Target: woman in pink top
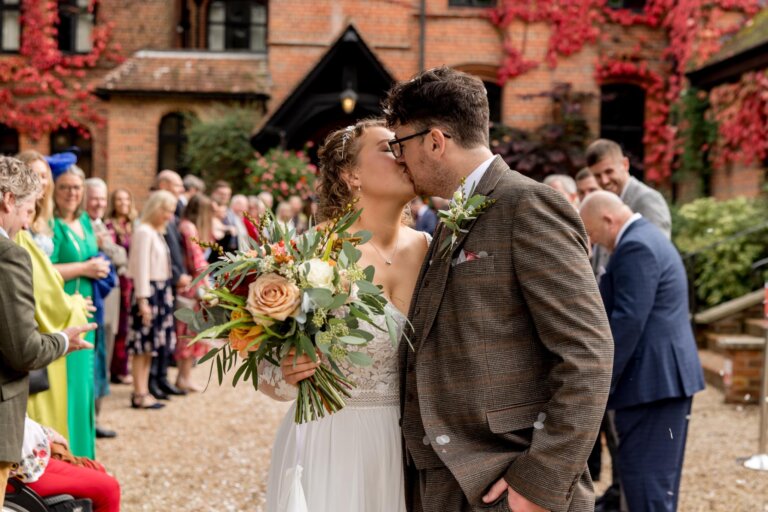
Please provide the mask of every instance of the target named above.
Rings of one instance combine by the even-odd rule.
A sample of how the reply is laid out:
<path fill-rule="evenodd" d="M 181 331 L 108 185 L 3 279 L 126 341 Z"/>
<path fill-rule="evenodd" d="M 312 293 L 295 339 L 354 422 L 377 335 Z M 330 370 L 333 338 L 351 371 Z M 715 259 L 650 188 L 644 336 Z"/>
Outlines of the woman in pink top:
<path fill-rule="evenodd" d="M 213 241 L 212 234 L 213 217 L 214 213 L 212 202 L 208 197 L 202 194 L 196 194 L 189 201 L 184 211 L 178 228 L 181 236 L 185 254 L 185 264 L 187 271 L 193 278 L 197 278 L 209 265 L 204 251 L 197 241 L 208 242 Z M 176 332 L 178 341 L 175 354 L 178 368 L 177 387 L 184 390 L 198 392 L 202 390 L 191 382 L 191 370 L 196 360 L 204 355 L 209 350 L 209 345 L 202 341 L 189 346 L 188 342 L 195 334 L 184 322 L 176 322 Z M 179 293 L 195 310 L 199 309 L 199 302 L 207 282 L 201 279 L 197 284 Z"/>
<path fill-rule="evenodd" d="M 167 223 L 173 220 L 177 201 L 171 193 L 161 190 L 151 194 L 141 214 L 139 226 L 134 230 L 128 264 L 128 274 L 133 279 L 134 289 L 130 327 L 127 343 L 128 352 L 133 355 L 132 366 L 134 393 L 131 399 L 131 404 L 133 408 L 154 409 L 164 407 L 148 393 L 149 374 L 152 356 L 157 354 L 158 348 L 164 346 L 170 351 L 174 350 L 176 342 L 173 313 L 174 305 L 170 254 L 163 235 L 165 231 Z"/>

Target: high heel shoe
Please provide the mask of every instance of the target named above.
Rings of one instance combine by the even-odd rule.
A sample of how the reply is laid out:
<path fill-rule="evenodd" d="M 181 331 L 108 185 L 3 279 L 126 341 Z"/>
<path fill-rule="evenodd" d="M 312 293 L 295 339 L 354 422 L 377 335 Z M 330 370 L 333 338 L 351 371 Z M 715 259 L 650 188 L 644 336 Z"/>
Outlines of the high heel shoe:
<path fill-rule="evenodd" d="M 154 401 L 150 403 L 147 402 L 147 398 L 149 397 L 149 394 L 131 394 L 131 407 L 137 409 L 160 409 L 166 406 L 164 404 Z"/>

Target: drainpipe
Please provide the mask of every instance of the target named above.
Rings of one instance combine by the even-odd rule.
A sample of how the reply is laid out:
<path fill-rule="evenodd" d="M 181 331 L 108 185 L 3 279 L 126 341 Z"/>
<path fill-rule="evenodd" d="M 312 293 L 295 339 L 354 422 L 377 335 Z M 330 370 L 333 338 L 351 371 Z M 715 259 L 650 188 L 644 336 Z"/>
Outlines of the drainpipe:
<path fill-rule="evenodd" d="M 420 0 L 419 33 L 419 71 L 423 71 L 425 68 L 425 47 L 426 25 L 426 0 Z"/>

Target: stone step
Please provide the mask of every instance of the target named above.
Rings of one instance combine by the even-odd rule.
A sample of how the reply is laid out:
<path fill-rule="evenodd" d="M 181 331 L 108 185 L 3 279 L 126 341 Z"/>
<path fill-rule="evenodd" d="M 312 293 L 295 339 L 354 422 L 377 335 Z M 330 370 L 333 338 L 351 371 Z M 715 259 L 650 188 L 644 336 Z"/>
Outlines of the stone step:
<path fill-rule="evenodd" d="M 765 343 L 764 336 L 755 336 L 748 334 L 714 333 L 709 332 L 705 335 L 706 343 L 706 349 L 719 353 L 722 353 L 727 350 L 761 350 Z"/>
<path fill-rule="evenodd" d="M 721 391 L 724 391 L 724 383 L 723 378 L 725 366 L 725 355 L 706 349 L 699 349 L 699 356 L 702 366 L 706 382 L 710 385 Z"/>
<path fill-rule="evenodd" d="M 758 337 L 762 337 L 764 338 L 768 329 L 768 320 L 755 318 L 756 319 L 746 319 L 744 322 L 744 330 L 746 334 Z"/>

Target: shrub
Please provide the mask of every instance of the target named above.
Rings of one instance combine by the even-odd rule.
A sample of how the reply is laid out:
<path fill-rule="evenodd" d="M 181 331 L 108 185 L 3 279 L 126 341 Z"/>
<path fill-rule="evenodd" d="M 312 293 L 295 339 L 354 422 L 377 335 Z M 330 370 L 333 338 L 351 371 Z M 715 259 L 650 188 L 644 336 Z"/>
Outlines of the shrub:
<path fill-rule="evenodd" d="M 707 306 L 713 306 L 745 294 L 761 287 L 768 271 L 762 276 L 751 270 L 751 264 L 768 255 L 768 226 L 765 221 L 768 217 L 768 210 L 764 199 L 737 198 L 726 201 L 717 201 L 712 198 L 702 198 L 681 206 L 675 216 L 674 242 L 685 258 L 687 266 L 693 271 L 693 282 L 698 300 Z M 749 233 L 727 241 L 722 240 L 751 228 Z"/>
<path fill-rule="evenodd" d="M 306 199 L 314 193 L 314 186 L 317 170 L 316 166 L 312 164 L 305 151 L 293 151 L 274 148 L 263 155 L 256 153 L 255 158 L 250 161 L 245 171 L 245 193 L 254 194 L 264 191 L 272 193 L 276 200 L 283 200 L 292 195 L 298 195 Z"/>

